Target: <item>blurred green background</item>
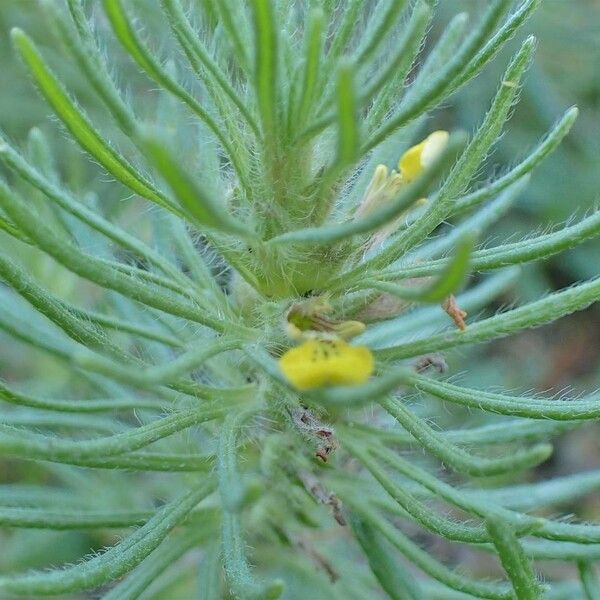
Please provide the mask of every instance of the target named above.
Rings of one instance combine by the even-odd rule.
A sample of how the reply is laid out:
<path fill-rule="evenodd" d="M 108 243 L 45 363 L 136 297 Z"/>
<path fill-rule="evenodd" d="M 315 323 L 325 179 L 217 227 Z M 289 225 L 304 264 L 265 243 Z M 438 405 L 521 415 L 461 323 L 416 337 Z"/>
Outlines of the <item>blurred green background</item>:
<path fill-rule="evenodd" d="M 536 63 L 528 74 L 520 102 L 503 137 L 477 177 L 482 183 L 517 162 L 567 108 L 576 103 L 581 110 L 578 122 L 562 146 L 536 170 L 530 184 L 513 209 L 489 233 L 493 244 L 508 236 L 518 237 L 563 223 L 573 215 L 581 216 L 596 207 L 600 192 L 600 0 L 545 0 L 540 10 L 513 42 L 482 74 L 431 118 L 436 127 L 474 129 L 484 114 L 509 57 L 524 36 L 533 33 L 539 41 Z M 528 332 L 471 351 L 462 351 L 449 357 L 451 372 L 464 372 L 463 381 L 473 386 L 558 391 L 568 388 L 581 393 L 600 387 L 600 308 L 596 306 L 542 329 Z M 76 192 L 96 192 L 105 204 L 119 209 L 119 186 L 112 186 L 65 136 L 45 103 L 38 96 L 11 49 L 9 31 L 14 25 L 25 29 L 41 45 L 64 80 L 94 118 L 105 119 L 73 67 L 61 59 L 62 49 L 55 44 L 35 0 L 0 0 L 0 128 L 12 140 L 25 145 L 32 126 L 43 130 L 53 147 L 53 159 L 63 177 Z M 514 289 L 499 300 L 495 308 L 536 298 L 550 290 L 561 288 L 583 279 L 598 276 L 600 261 L 600 241 L 594 241 L 546 262 L 526 267 Z M 73 533 L 24 532 L 4 534 L 22 536 L 21 555 L 0 553 L 0 571 L 44 565 L 49 553 L 57 563 L 73 560 L 92 546 L 97 548 L 112 541 Z M 59 366 L 45 356 L 0 334 L 0 377 L 22 382 L 41 373 L 50 389 L 42 390 L 50 395 L 64 380 Z M 559 475 L 600 467 L 600 428 L 589 426 L 559 440 L 554 457 L 544 465 L 537 476 Z M 152 102 L 135 102 L 140 112 L 156 110 L 154 98 L 146 80 L 139 77 L 123 54 L 109 46 L 109 55 L 114 58 L 118 80 L 133 94 L 145 94 Z M 52 263 L 34 254 L 27 258 L 31 270 L 65 296 L 75 297 L 86 292 L 74 278 L 56 274 Z M 485 3 L 481 0 L 440 0 L 438 14 L 429 39 L 435 40 L 451 16 L 463 10 L 475 16 Z M 0 461 L 0 482 L 40 482 L 41 471 L 29 464 Z M 582 518 L 600 518 L 600 496 L 589 498 L 583 505 L 564 507 Z M 156 24 L 158 2 L 137 0 L 151 31 Z M 11 242 L 2 234 L 0 246 L 4 247 Z"/>

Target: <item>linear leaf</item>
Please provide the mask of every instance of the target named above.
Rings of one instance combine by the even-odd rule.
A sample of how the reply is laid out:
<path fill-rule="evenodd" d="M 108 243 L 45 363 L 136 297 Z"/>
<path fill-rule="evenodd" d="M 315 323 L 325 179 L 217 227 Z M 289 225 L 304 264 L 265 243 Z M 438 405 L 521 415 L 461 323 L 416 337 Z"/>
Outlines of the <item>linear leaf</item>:
<path fill-rule="evenodd" d="M 246 226 L 229 215 L 225 208 L 203 190 L 200 186 L 175 158 L 172 152 L 167 149 L 164 142 L 146 135 L 144 145 L 150 159 L 172 191 L 185 213 L 191 216 L 193 223 L 230 234 L 236 234 L 247 238 L 251 235 Z"/>
<path fill-rule="evenodd" d="M 81 109 L 76 106 L 47 66 L 32 40 L 19 29 L 14 29 L 11 34 L 16 47 L 23 58 L 30 72 L 41 92 L 61 120 L 80 145 L 111 174 L 123 184 L 139 195 L 171 211 L 178 212 L 172 203 L 115 150 L 108 143 L 94 128 Z"/>
<path fill-rule="evenodd" d="M 484 598 L 492 600 L 509 600 L 513 598 L 511 589 L 504 585 L 476 581 L 449 569 L 435 559 L 428 553 L 415 544 L 406 536 L 369 508 L 360 508 L 360 514 L 370 526 L 376 529 L 409 560 L 415 564 L 418 568 L 450 588 L 480 598 Z"/>
<path fill-rule="evenodd" d="M 525 239 L 521 241 L 475 251 L 471 256 L 470 265 L 473 271 L 486 271 L 546 258 L 571 248 L 600 234 L 600 210 L 576 224 L 559 228 L 555 232 Z M 444 259 L 438 259 L 414 266 L 380 273 L 383 278 L 406 278 L 430 276 L 446 268 L 448 261 Z"/>
<path fill-rule="evenodd" d="M 336 98 L 337 102 L 337 145 L 336 166 L 340 169 L 353 163 L 358 155 L 360 143 L 360 122 L 357 111 L 357 102 L 353 79 L 354 68 L 352 64 L 344 61 L 338 65 Z"/>
<path fill-rule="evenodd" d="M 386 9 L 381 8 L 382 1 L 379 3 L 371 18 L 374 23 L 370 26 L 365 35 L 365 39 L 357 51 L 357 57 L 353 60 L 357 65 L 361 65 L 370 60 L 376 53 L 380 46 L 385 40 L 388 34 L 394 27 L 400 18 L 407 0 L 388 0 L 388 5 Z"/>
<path fill-rule="evenodd" d="M 548 444 L 540 444 L 531 448 L 514 452 L 507 456 L 495 458 L 488 458 L 480 456 L 474 456 L 454 445 L 437 433 L 424 421 L 418 417 L 400 401 L 387 398 L 379 401 L 380 405 L 399 422 L 402 427 L 418 440 L 422 446 L 454 470 L 474 476 L 484 476 L 515 472 L 533 467 L 546 460 L 552 454 L 552 447 Z"/>
<path fill-rule="evenodd" d="M 65 47 L 75 61 L 90 84 L 103 101 L 111 114 L 121 129 L 130 136 L 134 133 L 138 125 L 135 114 L 130 106 L 126 103 L 110 75 L 106 62 L 99 49 L 85 14 L 80 0 L 68 0 L 68 7 L 77 34 L 55 2 L 45 0 L 43 4 L 44 11 Z"/>
<path fill-rule="evenodd" d="M 323 10 L 319 9 L 313 9 L 309 15 L 305 40 L 304 50 L 305 54 L 303 68 L 300 96 L 297 107 L 293 105 L 288 108 L 293 115 L 293 126 L 298 127 L 302 126 L 309 116 L 315 99 L 315 93 L 320 74 L 319 70 L 323 40 L 322 41 L 324 27 L 325 27 Z"/>
<path fill-rule="evenodd" d="M 385 117 L 394 102 L 398 102 L 398 97 L 403 91 L 406 82 L 406 78 L 411 69 L 420 50 L 429 24 L 433 15 L 432 9 L 424 1 L 416 4 L 409 21 L 403 29 L 400 40 L 396 45 L 395 54 L 388 60 L 384 69 L 374 78 L 360 98 L 362 106 L 367 107 L 373 103 L 368 112 L 367 120 L 369 130 L 378 125 L 381 120 Z"/>
<path fill-rule="evenodd" d="M 57 530 L 107 528 L 123 528 L 142 525 L 153 515 L 148 512 L 122 512 L 108 511 L 104 513 L 100 512 L 70 510 L 66 512 L 62 512 L 43 509 L 17 508 L 0 507 L 0 525 L 4 527 L 22 528 L 52 529 Z"/>
<path fill-rule="evenodd" d="M 115 380 L 136 386 L 152 388 L 158 385 L 177 381 L 181 376 L 189 374 L 200 367 L 211 358 L 220 354 L 240 347 L 240 341 L 223 338 L 218 338 L 211 340 L 205 339 L 201 344 L 181 354 L 176 358 L 163 364 L 147 367 L 138 364 L 136 368 L 132 368 L 132 364 L 124 365 L 87 350 L 75 353 L 72 357 L 74 363 L 88 370 L 108 376 Z"/>
<path fill-rule="evenodd" d="M 153 57 L 137 35 L 128 17 L 121 0 L 103 0 L 104 9 L 115 34 L 124 47 L 139 66 L 145 71 L 147 75 L 180 100 L 199 118 L 204 122 L 215 135 L 227 153 L 232 162 L 241 181 L 248 187 L 245 178 L 245 168 L 238 159 L 239 155 L 231 145 L 220 126 L 209 113 L 191 94 L 163 69 L 157 60 Z"/>
<path fill-rule="evenodd" d="M 206 311 L 188 302 L 183 302 L 177 298 L 139 281 L 134 281 L 124 276 L 107 262 L 82 252 L 68 241 L 60 238 L 44 224 L 38 216 L 8 189 L 4 185 L 0 185 L 0 205 L 23 230 L 34 239 L 37 246 L 71 271 L 101 286 L 114 290 L 155 308 L 219 329 L 221 328 L 220 321 L 209 316 Z"/>
<path fill-rule="evenodd" d="M 463 523 L 439 515 L 425 504 L 415 498 L 415 496 L 394 481 L 370 454 L 359 446 L 351 441 L 344 435 L 344 447 L 364 465 L 369 472 L 400 508 L 415 521 L 433 533 L 449 540 L 468 543 L 480 543 L 491 540 L 484 527 L 479 525 Z"/>
<path fill-rule="evenodd" d="M 582 586 L 586 595 L 586 600 L 600 600 L 600 582 L 594 568 L 594 563 L 590 561 L 580 561 L 578 564 L 578 570 Z"/>
<path fill-rule="evenodd" d="M 100 457 L 109 457 L 140 449 L 166 437 L 195 425 L 221 417 L 228 412 L 227 404 L 221 403 L 219 407 L 214 406 L 180 411 L 169 416 L 157 419 L 150 423 L 122 433 L 88 440 L 71 440 L 22 431 L 18 429 L 0 425 L 0 444 L 4 454 L 23 458 L 47 460 L 60 462 L 74 459 L 87 459 L 94 460 Z"/>
<path fill-rule="evenodd" d="M 484 44 L 504 14 L 508 9 L 510 4 L 509 0 L 496 0 L 490 6 L 479 24 L 450 60 L 439 73 L 428 82 L 428 86 L 419 94 L 412 98 L 367 141 L 365 145 L 364 151 L 368 151 L 382 142 L 397 129 L 426 111 L 435 104 L 444 93 L 451 81 L 463 71 L 464 67 L 471 59 L 476 51 Z"/>
<path fill-rule="evenodd" d="M 205 540 L 208 532 L 200 530 L 199 532 L 191 531 L 186 531 L 165 541 L 152 555 L 147 558 L 132 572 L 103 596 L 102 600 L 137 600 L 141 595 L 157 578 L 160 574 L 166 571 L 171 567 L 192 548 Z"/>
<path fill-rule="evenodd" d="M 148 409 L 161 410 L 165 405 L 157 400 L 141 398 L 123 399 L 87 399 L 67 400 L 43 398 L 28 395 L 15 391 L 0 380 L 0 400 L 13 404 L 46 410 L 74 413 L 114 412 L 119 410 Z"/>
<path fill-rule="evenodd" d="M 378 532 L 371 527 L 357 515 L 353 515 L 351 522 L 353 532 L 367 557 L 371 569 L 383 589 L 388 595 L 391 600 L 419 600 L 423 595 L 418 583 L 411 574 L 405 571 L 392 556 L 389 545 Z"/>
<path fill-rule="evenodd" d="M 6 165 L 17 173 L 26 181 L 39 190 L 64 210 L 73 215 L 92 228 L 123 247 L 134 252 L 156 266 L 166 274 L 180 281 L 182 280 L 182 273 L 173 265 L 164 259 L 161 255 L 145 244 L 113 223 L 105 219 L 94 211 L 88 208 L 42 174 L 4 140 L 0 139 L 0 158 Z"/>
<path fill-rule="evenodd" d="M 162 4 L 169 19 L 170 25 L 195 72 L 204 78 L 208 77 L 206 73 L 210 74 L 211 80 L 217 84 L 237 108 L 255 134 L 259 133 L 258 127 L 252 114 L 246 105 L 243 96 L 232 85 L 216 61 L 210 55 L 197 32 L 193 29 L 178 0 L 161 0 Z"/>
<path fill-rule="evenodd" d="M 254 84 L 263 130 L 263 135 L 267 143 L 273 143 L 277 131 L 278 111 L 278 48 L 277 29 L 271 0 L 252 0 L 253 18 L 255 45 Z"/>
<path fill-rule="evenodd" d="M 252 572 L 246 556 L 245 545 L 243 538 L 240 512 L 244 486 L 238 473 L 236 462 L 238 439 L 242 425 L 257 411 L 253 408 L 229 414 L 222 426 L 219 442 L 217 469 L 220 496 L 224 507 L 222 533 L 223 566 L 232 591 L 237 597 L 252 600 L 276 600 L 283 593 L 283 581 L 275 580 L 268 583 L 259 582 Z"/>
<path fill-rule="evenodd" d="M 561 118 L 532 152 L 526 158 L 504 175 L 497 179 L 489 185 L 468 194 L 457 200 L 455 207 L 456 212 L 462 212 L 478 204 L 495 195 L 530 172 L 550 154 L 555 150 L 570 130 L 578 116 L 578 107 L 571 107 Z"/>
<path fill-rule="evenodd" d="M 506 524 L 502 518 L 494 516 L 488 516 L 486 520 L 486 527 L 491 536 L 505 571 L 512 582 L 516 597 L 520 600 L 538 600 L 541 596 L 542 590 L 536 578 L 530 561 L 526 555 L 523 548 L 513 530 Z"/>
<path fill-rule="evenodd" d="M 212 481 L 208 480 L 183 496 L 163 507 L 146 524 L 133 534 L 105 552 L 80 564 L 60 570 L 0 577 L 0 590 L 8 593 L 28 596 L 60 594 L 97 587 L 108 581 L 116 579 L 129 571 L 138 564 L 156 548 L 179 523 L 185 519 L 195 506 L 211 492 L 214 486 Z M 213 525 L 207 524 L 209 531 Z"/>
<path fill-rule="evenodd" d="M 578 400 L 559 400 L 518 397 L 469 389 L 446 382 L 434 381 L 429 378 L 407 372 L 405 382 L 413 385 L 418 389 L 444 400 L 477 409 L 506 415 L 517 416 L 533 419 L 551 419 L 568 421 L 597 419 L 600 415 L 600 397 L 591 397 Z"/>
<path fill-rule="evenodd" d="M 462 283 L 468 271 L 469 267 L 471 250 L 473 246 L 473 240 L 472 236 L 466 236 L 459 242 L 452 258 L 446 262 L 446 266 L 435 281 L 420 288 L 408 287 L 390 283 L 367 280 L 364 285 L 401 298 L 418 302 L 437 303 L 454 293 Z"/>
<path fill-rule="evenodd" d="M 600 278 L 549 295 L 544 298 L 469 325 L 465 331 L 453 331 L 431 336 L 425 339 L 394 346 L 376 351 L 381 358 L 404 358 L 423 354 L 470 343 L 477 343 L 506 336 L 523 329 L 535 327 L 551 322 L 574 312 L 585 308 L 600 298 Z"/>
<path fill-rule="evenodd" d="M 416 249 L 414 254 L 421 260 L 440 254 L 450 249 L 461 237 L 471 234 L 481 238 L 481 234 L 488 228 L 499 220 L 511 207 L 528 184 L 530 176 L 526 175 L 500 194 L 493 200 L 461 222 L 448 229 L 435 239 Z"/>

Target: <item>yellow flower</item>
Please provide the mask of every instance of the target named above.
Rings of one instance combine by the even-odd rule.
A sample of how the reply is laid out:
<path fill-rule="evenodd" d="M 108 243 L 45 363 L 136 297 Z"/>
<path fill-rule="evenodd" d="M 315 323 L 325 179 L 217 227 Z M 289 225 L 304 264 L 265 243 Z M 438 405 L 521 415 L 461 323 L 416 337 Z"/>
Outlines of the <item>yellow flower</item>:
<path fill-rule="evenodd" d="M 366 381 L 372 373 L 374 368 L 374 361 L 372 353 L 366 346 L 353 346 L 342 340 L 326 340 L 310 339 L 302 344 L 285 352 L 279 360 L 280 369 L 293 386 L 299 390 L 307 390 L 329 385 L 357 385 Z"/>
<path fill-rule="evenodd" d="M 355 214 L 356 219 L 362 218 L 370 213 L 376 208 L 395 197 L 403 186 L 403 180 L 399 173 L 394 170 L 390 173 L 388 167 L 380 163 L 376 168 L 372 178 L 366 190 L 362 201 Z"/>
<path fill-rule="evenodd" d="M 398 166 L 403 181 L 408 183 L 415 179 L 440 156 L 447 144 L 449 136 L 448 132 L 439 130 L 432 133 L 420 143 L 408 149 L 401 157 L 399 161 Z"/>
<path fill-rule="evenodd" d="M 365 192 L 363 199 L 356 212 L 355 218 L 359 219 L 367 215 L 383 204 L 396 197 L 402 188 L 414 180 L 440 156 L 447 144 L 449 137 L 448 132 L 440 130 L 432 133 L 420 143 L 408 149 L 401 157 L 398 163 L 398 171 L 394 170 L 390 171 L 385 165 L 381 164 L 376 167 L 372 178 Z"/>

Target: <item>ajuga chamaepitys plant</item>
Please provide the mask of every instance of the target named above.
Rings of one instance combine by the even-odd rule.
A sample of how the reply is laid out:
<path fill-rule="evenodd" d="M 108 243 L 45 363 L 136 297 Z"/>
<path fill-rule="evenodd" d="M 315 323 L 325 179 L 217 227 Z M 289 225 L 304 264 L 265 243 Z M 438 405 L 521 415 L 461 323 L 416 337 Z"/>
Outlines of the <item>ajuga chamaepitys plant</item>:
<path fill-rule="evenodd" d="M 425 41 L 436 2 L 420 0 L 249 0 L 60 2 L 39 2 L 56 46 L 42 47 L 21 29 L 11 31 L 15 52 L 67 137 L 78 144 L 100 175 L 88 189 L 66 182 L 42 133 L 33 129 L 26 149 L 1 139 L 0 222 L 11 250 L 0 255 L 0 275 L 4 284 L 0 329 L 32 349 L 24 380 L 1 381 L 0 453 L 14 465 L 35 464 L 35 477 L 0 486 L 0 525 L 11 529 L 2 542 L 6 550 L 23 542 L 23 529 L 85 531 L 78 560 L 62 565 L 49 545 L 42 569 L 1 574 L 0 596 L 102 598 L 301 599 L 599 598 L 593 564 L 600 556 L 600 526 L 562 520 L 546 510 L 600 487 L 600 473 L 589 472 L 537 483 L 510 485 L 510 480 L 550 457 L 552 435 L 600 417 L 600 396 L 570 398 L 466 388 L 445 369 L 444 353 L 548 323 L 590 305 L 600 297 L 600 280 L 587 281 L 495 314 L 473 317 L 510 284 L 520 264 L 546 258 L 590 238 L 600 230 L 600 212 L 549 232 L 500 245 L 485 244 L 485 232 L 521 192 L 530 174 L 568 132 L 578 112 L 570 108 L 542 140 L 493 181 L 477 185 L 478 170 L 509 120 L 536 44 L 528 37 L 510 60 L 476 132 L 435 131 L 424 118 L 484 69 L 536 9 L 538 0 L 480 2 L 475 16 L 455 15 L 439 39 Z M 541 577 L 539 560 L 561 560 L 574 566 L 568 577 Z M 68 290 L 39 269 L 28 269 L 24 257 L 42 257 L 54 278 L 70 273 Z M 43 359 L 66 368 L 60 387 L 37 362 Z M 445 426 L 445 405 L 463 412 L 460 428 Z M 84 84 L 69 90 L 74 71 Z"/>

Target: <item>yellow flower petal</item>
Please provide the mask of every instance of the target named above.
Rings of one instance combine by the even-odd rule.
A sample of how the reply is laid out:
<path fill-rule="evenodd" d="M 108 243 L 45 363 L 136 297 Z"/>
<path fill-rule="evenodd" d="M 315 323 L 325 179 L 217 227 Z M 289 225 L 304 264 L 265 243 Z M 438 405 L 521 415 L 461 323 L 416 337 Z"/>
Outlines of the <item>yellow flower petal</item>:
<path fill-rule="evenodd" d="M 415 179 L 440 156 L 447 144 L 449 136 L 448 132 L 439 130 L 432 133 L 424 140 L 420 143 L 410 148 L 401 156 L 398 167 L 405 182 L 409 182 Z"/>
<path fill-rule="evenodd" d="M 342 340 L 321 340 L 313 339 L 305 342 L 301 345 L 287 351 L 279 360 L 280 369 L 293 386 L 299 390 L 308 390 L 330 385 L 357 385 L 366 381 L 372 373 L 374 368 L 374 361 L 372 353 L 366 346 L 353 346 Z"/>

